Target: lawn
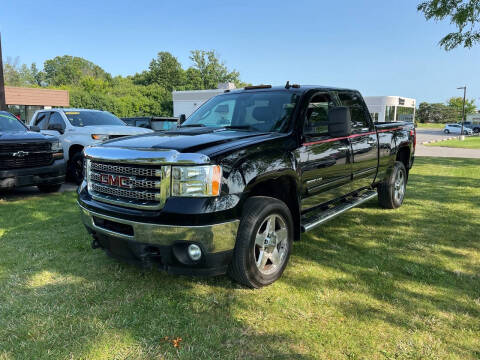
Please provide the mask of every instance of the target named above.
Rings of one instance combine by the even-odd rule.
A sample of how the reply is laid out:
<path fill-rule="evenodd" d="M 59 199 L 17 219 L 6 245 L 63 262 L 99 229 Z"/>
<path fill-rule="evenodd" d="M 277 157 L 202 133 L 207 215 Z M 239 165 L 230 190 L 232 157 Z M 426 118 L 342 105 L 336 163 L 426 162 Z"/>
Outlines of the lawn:
<path fill-rule="evenodd" d="M 0 359 L 266 359 L 479 359 L 480 355 L 480 160 L 420 158 L 416 160 L 411 176 L 404 207 L 394 211 L 381 210 L 374 200 L 339 217 L 315 231 L 302 236 L 302 240 L 294 244 L 292 257 L 284 275 L 276 284 L 260 290 L 249 290 L 232 283 L 227 277 L 201 278 L 174 276 L 155 271 L 144 271 L 108 258 L 102 251 L 90 249 L 90 240 L 80 223 L 74 193 L 7 198 L 0 203 Z"/>
<path fill-rule="evenodd" d="M 437 123 L 422 123 L 416 122 L 417 128 L 437 129 L 443 129 L 445 126 L 445 124 Z"/>
<path fill-rule="evenodd" d="M 426 144 L 428 146 L 438 146 L 442 147 L 461 148 L 476 149 L 480 149 L 480 137 L 476 136 L 474 137 L 466 137 L 465 140 L 461 141 L 457 139 L 454 139 L 442 141 L 439 142 Z"/>

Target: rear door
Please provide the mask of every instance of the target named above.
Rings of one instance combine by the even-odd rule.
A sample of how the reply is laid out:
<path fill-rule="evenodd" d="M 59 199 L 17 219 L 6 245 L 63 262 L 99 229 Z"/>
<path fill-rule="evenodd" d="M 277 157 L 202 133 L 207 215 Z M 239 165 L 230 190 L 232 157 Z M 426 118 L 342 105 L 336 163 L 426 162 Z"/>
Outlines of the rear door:
<path fill-rule="evenodd" d="M 350 108 L 352 125 L 352 134 L 350 137 L 350 141 L 352 149 L 352 178 L 352 191 L 370 186 L 374 181 L 376 176 L 378 165 L 378 140 L 374 125 L 370 118 L 367 108 L 359 92 L 353 91 L 338 91 L 338 97 L 342 105 Z"/>
<path fill-rule="evenodd" d="M 302 211 L 306 211 L 312 208 L 340 197 L 350 192 L 351 179 L 350 147 L 348 138 L 333 138 L 328 135 L 328 112 L 330 108 L 336 106 L 335 99 L 330 92 L 317 92 L 312 95 L 304 112 L 304 126 L 303 130 L 304 138 L 303 144 L 297 151 L 297 158 L 301 169 L 302 189 Z"/>

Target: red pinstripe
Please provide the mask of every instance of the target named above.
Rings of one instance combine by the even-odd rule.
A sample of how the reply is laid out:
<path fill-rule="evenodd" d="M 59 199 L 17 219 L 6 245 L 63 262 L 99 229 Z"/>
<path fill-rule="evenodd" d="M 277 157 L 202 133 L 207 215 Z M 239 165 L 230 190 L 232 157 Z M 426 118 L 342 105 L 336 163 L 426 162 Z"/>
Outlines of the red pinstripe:
<path fill-rule="evenodd" d="M 361 136 L 370 135 L 376 134 L 376 132 L 367 132 L 365 133 L 353 134 L 349 136 L 343 137 L 333 138 L 329 139 L 310 142 L 305 143 L 301 144 L 304 146 L 308 146 L 322 143 L 326 143 L 336 141 L 353 138 Z M 376 131 L 379 133 L 389 132 L 393 131 L 402 130 L 402 128 L 400 127 L 396 127 L 398 128 L 379 130 Z"/>

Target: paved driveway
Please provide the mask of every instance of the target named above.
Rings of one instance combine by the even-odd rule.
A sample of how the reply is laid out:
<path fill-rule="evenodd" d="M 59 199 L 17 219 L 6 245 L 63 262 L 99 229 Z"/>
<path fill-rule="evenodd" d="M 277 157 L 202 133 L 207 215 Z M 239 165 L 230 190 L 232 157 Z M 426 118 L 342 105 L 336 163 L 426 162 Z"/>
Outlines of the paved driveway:
<path fill-rule="evenodd" d="M 417 128 L 417 143 L 415 155 L 418 156 L 445 157 L 470 158 L 480 158 L 480 149 L 471 149 L 453 148 L 433 146 L 425 146 L 421 143 L 428 141 L 445 139 L 451 137 L 456 136 L 451 134 L 448 135 L 444 134 L 442 129 L 421 129 Z"/>
<path fill-rule="evenodd" d="M 418 128 L 416 129 L 417 137 L 417 144 L 421 144 L 427 141 L 445 139 L 456 135 L 448 134 L 448 135 L 443 133 L 443 129 L 424 129 Z"/>

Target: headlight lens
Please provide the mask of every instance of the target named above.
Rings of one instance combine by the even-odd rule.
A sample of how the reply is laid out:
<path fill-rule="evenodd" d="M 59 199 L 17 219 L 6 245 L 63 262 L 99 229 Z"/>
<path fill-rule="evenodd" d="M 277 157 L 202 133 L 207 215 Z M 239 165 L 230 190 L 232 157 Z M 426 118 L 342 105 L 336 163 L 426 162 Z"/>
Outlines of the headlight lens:
<path fill-rule="evenodd" d="M 91 135 L 92 139 L 102 141 L 108 140 L 109 139 L 109 135 L 101 134 L 93 134 Z"/>
<path fill-rule="evenodd" d="M 215 165 L 208 165 L 206 166 L 172 166 L 172 185 L 171 192 L 172 196 L 204 197 L 209 196 L 218 196 L 220 193 L 220 187 L 222 172 L 221 166 Z"/>
<path fill-rule="evenodd" d="M 53 142 L 51 146 L 51 150 L 54 152 L 58 152 L 62 150 L 62 147 L 60 141 L 56 141 L 54 142 Z"/>

